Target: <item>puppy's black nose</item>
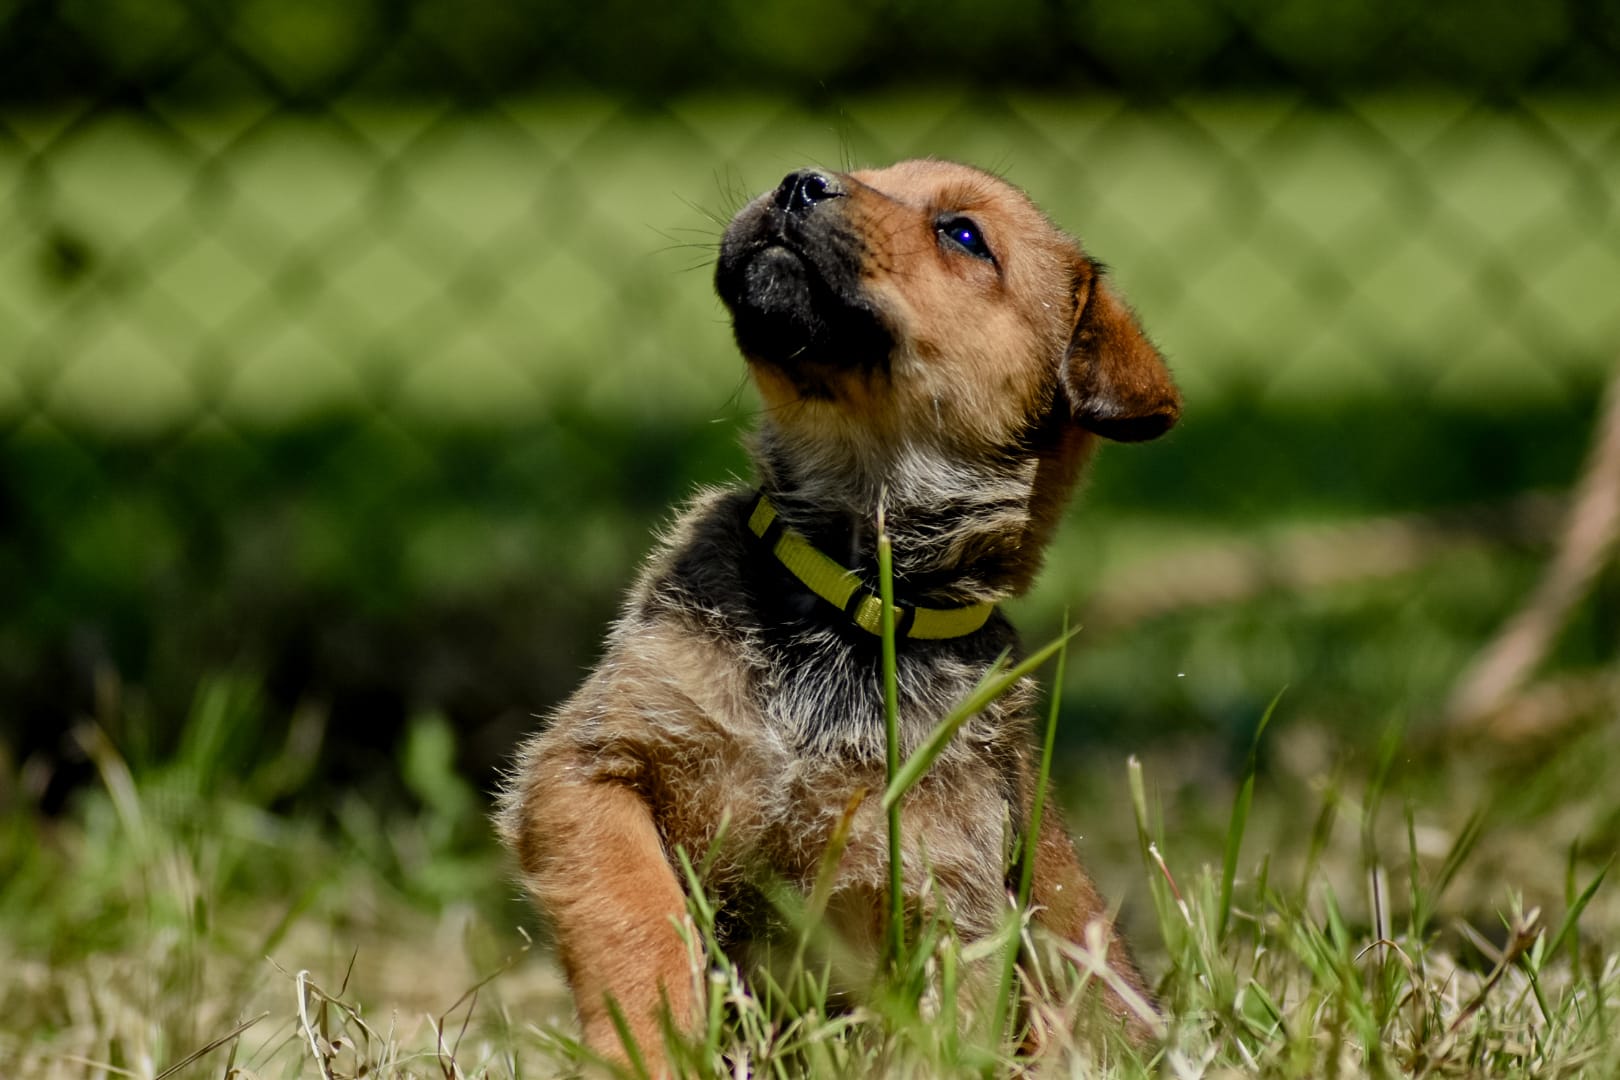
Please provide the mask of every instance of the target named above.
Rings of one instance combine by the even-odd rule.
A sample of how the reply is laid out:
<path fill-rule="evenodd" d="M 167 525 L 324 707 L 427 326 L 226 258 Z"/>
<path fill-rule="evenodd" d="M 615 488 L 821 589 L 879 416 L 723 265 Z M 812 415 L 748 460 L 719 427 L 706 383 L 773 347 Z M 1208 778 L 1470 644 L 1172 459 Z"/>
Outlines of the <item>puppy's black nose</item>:
<path fill-rule="evenodd" d="M 846 194 L 837 178 L 812 170 L 801 170 L 787 175 L 775 192 L 774 203 L 780 209 L 788 213 L 798 213 L 808 210 L 816 204 Z"/>

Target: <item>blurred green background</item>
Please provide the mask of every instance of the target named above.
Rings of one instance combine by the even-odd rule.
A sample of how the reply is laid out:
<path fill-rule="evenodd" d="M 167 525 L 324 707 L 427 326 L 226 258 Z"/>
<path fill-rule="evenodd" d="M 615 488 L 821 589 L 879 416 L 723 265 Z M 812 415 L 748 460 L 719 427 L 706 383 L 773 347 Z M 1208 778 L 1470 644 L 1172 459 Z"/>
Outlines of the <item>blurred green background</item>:
<path fill-rule="evenodd" d="M 1061 3 L 800 5 L 288 0 L 0 2 L 0 757 L 49 808 L 88 770 L 73 725 L 96 716 L 135 765 L 176 754 L 198 686 L 227 675 L 260 696 L 237 747 L 283 746 L 295 715 L 325 718 L 304 764 L 326 779 L 386 790 L 411 716 L 448 717 L 459 767 L 483 787 L 521 732 L 577 683 L 652 532 L 696 485 L 747 475 L 737 440 L 756 406 L 709 282 L 714 243 L 732 210 L 800 163 L 877 164 L 913 154 L 958 158 L 1004 172 L 1109 264 L 1183 382 L 1186 423 L 1162 442 L 1105 449 L 1020 618 L 1029 640 L 1053 633 L 1066 609 L 1085 627 L 1067 667 L 1065 739 L 1149 743 L 1170 736 L 1240 753 L 1265 702 L 1287 684 L 1292 714 L 1359 738 L 1393 720 L 1428 724 L 1463 666 L 1536 580 L 1558 521 L 1555 497 L 1575 478 L 1620 337 L 1620 7 L 1612 3 Z M 1620 639 L 1620 580 L 1611 569 L 1560 644 L 1559 665 L 1611 663 Z"/>

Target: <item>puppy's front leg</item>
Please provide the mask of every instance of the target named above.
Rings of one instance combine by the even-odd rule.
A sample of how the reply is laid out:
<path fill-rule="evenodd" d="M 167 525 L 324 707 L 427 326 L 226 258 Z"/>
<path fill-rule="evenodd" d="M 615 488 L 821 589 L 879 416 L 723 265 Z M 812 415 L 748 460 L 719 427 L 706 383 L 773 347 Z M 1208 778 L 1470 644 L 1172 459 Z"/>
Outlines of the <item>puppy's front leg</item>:
<path fill-rule="evenodd" d="M 566 766 L 535 769 L 524 792 L 515 841 L 526 886 L 553 923 L 558 951 L 579 1012 L 586 1046 L 612 1060 L 624 1062 L 627 1056 L 614 1027 L 607 1004 L 610 995 L 623 1013 L 633 1038 L 651 1065 L 662 1051 L 659 1013 L 666 1001 L 677 1028 L 688 1029 L 695 1021 L 692 979 L 685 947 L 676 928 L 686 917 L 685 896 L 667 857 L 647 803 L 636 791 L 618 780 L 578 778 L 578 769 Z"/>

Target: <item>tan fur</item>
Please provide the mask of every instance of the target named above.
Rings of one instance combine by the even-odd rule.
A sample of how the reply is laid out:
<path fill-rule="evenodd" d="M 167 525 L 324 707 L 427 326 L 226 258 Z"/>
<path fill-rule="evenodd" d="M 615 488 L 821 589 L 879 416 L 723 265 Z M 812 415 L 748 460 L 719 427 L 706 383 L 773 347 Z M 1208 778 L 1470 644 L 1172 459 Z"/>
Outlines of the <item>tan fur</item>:
<path fill-rule="evenodd" d="M 876 172 L 796 174 L 740 212 L 723 245 L 718 279 L 766 409 L 752 447 L 764 486 L 784 519 L 834 557 L 870 576 L 877 501 L 884 498 L 902 596 L 936 606 L 1004 598 L 1026 588 L 1095 435 L 1149 439 L 1175 422 L 1180 403 L 1164 364 L 1098 268 L 1019 191 L 982 171 L 942 162 L 907 162 Z M 698 497 L 648 564 L 610 636 L 604 661 L 520 753 L 499 820 L 530 892 L 550 920 L 590 1047 L 622 1060 L 606 1002 L 615 999 L 644 1051 L 659 1047 L 658 1012 L 666 1006 L 678 1030 L 696 1024 L 702 1004 L 679 934 L 685 899 L 674 852 L 716 853 L 703 885 L 732 920 L 728 945 L 744 955 L 771 931 L 756 911 L 759 894 L 780 883 L 809 893 L 834 825 L 862 791 L 827 913 L 858 953 L 876 949 L 887 887 L 883 744 L 875 641 L 788 580 L 742 525 L 749 494 L 716 490 Z M 1029 720 L 1036 690 L 1027 680 L 971 720 L 904 804 L 907 905 L 943 908 L 968 941 L 991 933 L 1007 908 L 1009 836 L 1022 828 L 1033 794 Z M 1001 615 L 965 639 L 900 642 L 901 750 L 908 754 L 1015 638 Z M 1037 922 L 1072 941 L 1108 914 L 1049 806 L 1034 867 Z M 868 322 L 794 346 L 795 319 L 847 310 Z M 980 258 L 947 241 L 945 224 L 961 217 L 977 226 L 995 257 Z M 1131 986 L 1142 983 L 1120 947 L 1110 961 Z M 1110 1007 L 1140 1037 L 1116 1000 Z"/>

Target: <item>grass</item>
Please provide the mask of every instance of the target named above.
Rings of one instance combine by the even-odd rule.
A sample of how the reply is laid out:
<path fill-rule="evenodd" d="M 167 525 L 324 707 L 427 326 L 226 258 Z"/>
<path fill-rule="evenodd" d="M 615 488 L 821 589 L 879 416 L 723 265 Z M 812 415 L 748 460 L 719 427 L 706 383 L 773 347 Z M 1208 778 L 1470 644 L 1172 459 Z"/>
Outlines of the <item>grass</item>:
<path fill-rule="evenodd" d="M 1008 942 L 1055 956 L 1071 974 L 1042 996 L 1058 1007 L 1025 1015 L 1049 1029 L 1039 1068 L 1073 1075 L 1611 1075 L 1620 1064 L 1620 911 L 1603 884 L 1620 825 L 1620 801 L 1601 779 L 1620 746 L 1612 725 L 1581 729 L 1529 755 L 1413 751 L 1394 724 L 1373 755 L 1350 754 L 1323 731 L 1291 727 L 1286 697 L 1255 724 L 1254 749 L 1232 775 L 1165 748 L 1140 761 L 1057 762 L 1086 837 L 1082 851 L 1112 896 L 1126 901 L 1125 923 L 1163 1004 L 1162 1043 L 1145 1058 L 1107 1038 L 1070 1036 L 1086 1022 L 1079 991 L 1105 974 L 1099 942 L 1042 942 L 1018 919 L 996 940 L 963 945 L 939 922 L 909 926 L 884 991 L 854 1011 L 833 1010 L 813 934 L 829 873 L 810 897 L 784 903 L 803 935 L 786 974 L 749 980 L 713 946 L 713 912 L 694 889 L 692 955 L 709 988 L 709 1023 L 696 1039 L 672 1039 L 670 1054 L 686 1076 L 1003 1075 L 1036 1065 L 1013 1057 L 1003 1032 L 1023 976 L 1007 978 Z M 298 774 L 309 732 L 278 749 L 253 746 L 256 697 L 250 682 L 216 678 L 203 686 L 175 757 L 135 773 L 102 732 L 114 717 L 87 721 L 77 735 L 98 775 L 65 816 L 43 820 L 28 809 L 26 769 L 7 778 L 13 808 L 0 833 L 0 967 L 0 1052 L 10 1075 L 48 1077 L 523 1077 L 575 1070 L 591 1060 L 571 1035 L 565 991 L 521 928 L 529 922 L 481 825 L 478 798 L 447 766 L 453 739 L 436 717 L 417 717 L 398 762 L 416 805 L 378 808 Z M 889 803 L 927 766 L 927 747 L 897 768 Z M 981 696 L 1032 666 L 992 673 Z"/>

